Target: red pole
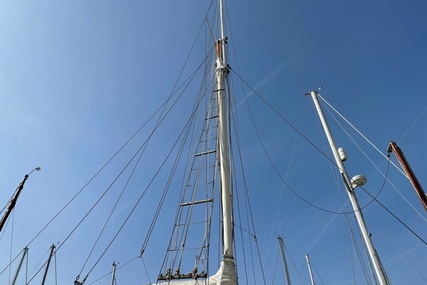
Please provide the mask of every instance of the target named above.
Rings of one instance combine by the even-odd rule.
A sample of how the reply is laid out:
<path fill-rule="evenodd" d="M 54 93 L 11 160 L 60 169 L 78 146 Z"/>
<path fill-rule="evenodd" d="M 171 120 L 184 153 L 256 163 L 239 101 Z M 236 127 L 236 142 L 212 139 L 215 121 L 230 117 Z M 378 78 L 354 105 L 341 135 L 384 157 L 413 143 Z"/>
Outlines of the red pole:
<path fill-rule="evenodd" d="M 426 211 L 427 211 L 427 198 L 426 194 L 423 189 L 406 159 L 401 149 L 397 146 L 395 142 L 391 141 L 389 145 L 388 152 L 389 152 L 393 151 L 395 154 L 406 174 L 418 196 Z"/>

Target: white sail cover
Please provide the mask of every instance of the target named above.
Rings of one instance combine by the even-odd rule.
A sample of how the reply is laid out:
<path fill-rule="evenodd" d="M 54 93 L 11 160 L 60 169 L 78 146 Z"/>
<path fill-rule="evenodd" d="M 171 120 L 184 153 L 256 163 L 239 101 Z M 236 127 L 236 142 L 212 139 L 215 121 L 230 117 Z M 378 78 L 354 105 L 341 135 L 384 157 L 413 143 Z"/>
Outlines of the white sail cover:
<path fill-rule="evenodd" d="M 216 274 L 204 280 L 193 280 L 195 279 L 178 280 L 164 281 L 163 283 L 174 285 L 202 285 L 206 284 L 213 285 L 238 285 L 237 279 L 236 268 L 235 269 L 234 259 L 230 258 L 224 258 L 221 264 L 219 269 Z"/>

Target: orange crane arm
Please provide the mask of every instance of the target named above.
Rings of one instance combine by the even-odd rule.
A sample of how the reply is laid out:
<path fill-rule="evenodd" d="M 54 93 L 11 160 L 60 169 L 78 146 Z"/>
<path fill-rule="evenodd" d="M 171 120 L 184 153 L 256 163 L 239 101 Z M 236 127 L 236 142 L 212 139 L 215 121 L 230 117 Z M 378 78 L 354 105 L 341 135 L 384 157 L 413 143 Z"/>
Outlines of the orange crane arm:
<path fill-rule="evenodd" d="M 427 212 L 427 196 L 418 180 L 406 159 L 401 149 L 397 146 L 395 142 L 391 141 L 389 145 L 388 150 L 389 153 L 394 152 L 398 160 L 405 172 L 412 185 L 425 209 Z"/>

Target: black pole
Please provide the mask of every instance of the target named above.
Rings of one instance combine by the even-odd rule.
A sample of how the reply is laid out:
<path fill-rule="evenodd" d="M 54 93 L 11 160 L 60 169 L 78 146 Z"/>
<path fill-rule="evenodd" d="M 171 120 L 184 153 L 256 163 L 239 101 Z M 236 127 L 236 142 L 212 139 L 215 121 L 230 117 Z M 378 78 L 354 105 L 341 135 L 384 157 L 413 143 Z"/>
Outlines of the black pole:
<path fill-rule="evenodd" d="M 17 188 L 8 206 L 7 207 L 6 211 L 0 222 L 0 233 L 2 229 L 7 220 L 11 212 L 14 208 L 16 204 L 18 198 L 23 188 L 25 183 L 29 176 L 30 175 L 26 174 L 23 180 Z"/>

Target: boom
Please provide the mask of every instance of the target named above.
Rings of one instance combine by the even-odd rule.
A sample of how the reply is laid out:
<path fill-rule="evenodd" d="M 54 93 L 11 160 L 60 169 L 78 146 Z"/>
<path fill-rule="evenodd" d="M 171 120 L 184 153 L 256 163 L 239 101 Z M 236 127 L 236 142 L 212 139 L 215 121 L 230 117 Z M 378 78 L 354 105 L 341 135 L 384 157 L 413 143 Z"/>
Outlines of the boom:
<path fill-rule="evenodd" d="M 427 196 L 418 180 L 415 175 L 404 155 L 401 149 L 397 146 L 395 142 L 391 141 L 388 148 L 388 153 L 394 152 L 394 153 L 399 161 L 406 174 L 418 196 L 426 211 L 427 211 Z"/>

